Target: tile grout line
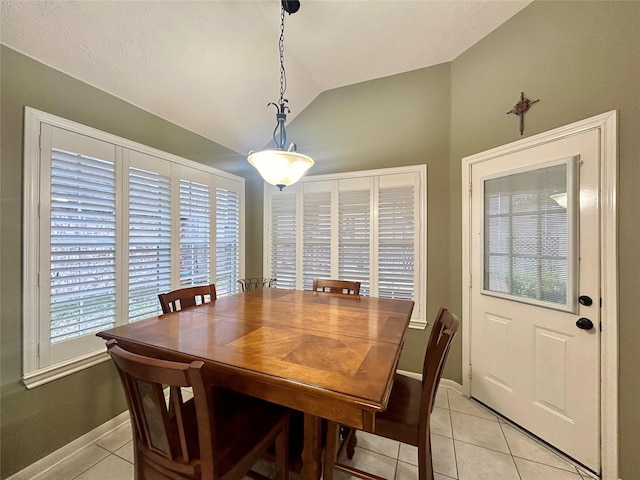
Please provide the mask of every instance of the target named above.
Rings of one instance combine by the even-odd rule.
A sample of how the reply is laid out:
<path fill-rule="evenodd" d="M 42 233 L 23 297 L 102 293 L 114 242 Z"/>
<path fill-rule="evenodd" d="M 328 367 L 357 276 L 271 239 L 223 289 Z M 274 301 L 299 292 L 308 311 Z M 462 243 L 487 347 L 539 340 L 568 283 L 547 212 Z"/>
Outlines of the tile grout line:
<path fill-rule="evenodd" d="M 453 429 L 453 427 L 451 417 L 451 413 L 449 397 L 449 390 L 447 389 L 446 393 L 447 401 L 447 405 L 449 413 L 449 417 L 451 428 L 452 436 L 451 440 L 452 440 L 454 459 L 454 464 L 456 471 L 456 479 L 459 479 L 459 474 L 460 476 L 458 465 L 457 455 L 454 436 Z"/>
<path fill-rule="evenodd" d="M 106 458 L 111 454 L 108 450 L 98 445 L 94 441 L 84 446 L 80 449 L 76 451 L 74 455 L 83 450 L 84 450 L 93 445 L 107 452 L 107 456 L 93 463 L 73 477 L 72 480 L 83 474 L 87 471 L 92 468 Z M 60 465 L 64 464 L 69 461 L 73 455 L 70 455 L 52 465 L 48 468 L 42 471 L 32 478 L 35 480 L 42 478 L 47 474 Z"/>
<path fill-rule="evenodd" d="M 393 479 L 396 480 L 398 476 L 399 459 L 399 455 L 401 442 L 398 442 L 398 448 L 396 452 L 395 464 L 394 468 Z"/>
<path fill-rule="evenodd" d="M 503 428 L 500 422 L 498 422 L 499 427 L 509 451 L 510 456 L 519 478 L 522 480 L 522 476 L 519 470 L 518 465 L 514 458 L 513 452 L 510 445 Z"/>
<path fill-rule="evenodd" d="M 468 399 L 474 404 L 485 410 L 496 418 L 506 442 L 510 453 L 520 477 L 522 477 L 519 471 L 515 458 L 517 458 L 561 471 L 576 474 L 582 480 L 595 480 L 591 477 L 585 477 L 580 470 L 574 463 L 564 456 L 549 448 L 543 443 L 532 437 L 528 432 L 524 431 L 517 425 L 507 419 L 503 419 L 485 406 L 482 403 Z M 507 439 L 504 431 L 505 425 L 520 433 L 534 442 L 559 459 L 565 462 L 574 469 L 573 471 L 554 466 L 544 462 L 531 459 L 513 454 L 511 447 Z M 497 452 L 504 453 L 484 446 L 458 440 L 458 441 Z M 473 416 L 479 418 L 484 418 L 465 412 L 454 411 L 459 414 Z"/>
<path fill-rule="evenodd" d="M 100 463 L 106 459 L 111 455 L 113 455 L 114 454 L 103 447 L 102 447 L 94 442 L 95 443 L 89 444 L 96 446 L 101 449 L 107 451 L 108 455 L 98 461 L 76 475 L 74 476 L 72 480 L 76 479 L 98 465 Z"/>
<path fill-rule="evenodd" d="M 114 455 L 123 460 L 133 465 L 133 462 L 128 460 L 128 459 L 123 457 L 115 452 L 113 452 L 113 456 Z M 124 444 L 122 448 L 128 444 Z M 127 443 L 129 443 L 128 441 Z"/>
<path fill-rule="evenodd" d="M 514 430 L 535 443 L 549 453 L 572 467 L 575 471 L 566 470 L 543 462 L 530 459 L 524 457 L 516 456 L 514 457 L 540 464 L 560 470 L 572 473 L 575 473 L 584 480 L 584 476 L 574 460 L 558 451 L 552 448 L 529 432 L 517 424 L 506 418 L 501 423 Z M 593 477 L 587 477 L 588 480 L 594 480 Z"/>

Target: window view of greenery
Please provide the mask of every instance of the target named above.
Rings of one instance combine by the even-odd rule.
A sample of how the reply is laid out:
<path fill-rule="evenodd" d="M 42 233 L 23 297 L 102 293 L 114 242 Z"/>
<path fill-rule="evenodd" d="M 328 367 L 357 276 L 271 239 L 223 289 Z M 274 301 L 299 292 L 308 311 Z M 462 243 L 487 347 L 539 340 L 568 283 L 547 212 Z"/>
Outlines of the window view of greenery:
<path fill-rule="evenodd" d="M 485 290 L 563 305 L 567 303 L 569 232 L 566 202 L 568 189 L 567 182 L 567 164 L 558 165 L 484 181 L 485 193 L 485 234 L 485 271 L 484 286 Z"/>

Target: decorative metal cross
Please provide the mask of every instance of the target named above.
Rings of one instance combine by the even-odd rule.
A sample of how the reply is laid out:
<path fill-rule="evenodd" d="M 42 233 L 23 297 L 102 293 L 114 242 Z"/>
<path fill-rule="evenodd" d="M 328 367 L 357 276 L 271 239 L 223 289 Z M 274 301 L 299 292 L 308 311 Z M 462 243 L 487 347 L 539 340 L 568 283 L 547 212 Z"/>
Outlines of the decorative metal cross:
<path fill-rule="evenodd" d="M 530 108 L 534 104 L 540 101 L 539 99 L 534 101 L 532 101 L 524 96 L 524 92 L 521 92 L 520 100 L 511 110 L 506 113 L 509 114 L 516 114 L 519 118 L 519 126 L 520 134 L 523 135 L 524 127 L 524 115 Z"/>

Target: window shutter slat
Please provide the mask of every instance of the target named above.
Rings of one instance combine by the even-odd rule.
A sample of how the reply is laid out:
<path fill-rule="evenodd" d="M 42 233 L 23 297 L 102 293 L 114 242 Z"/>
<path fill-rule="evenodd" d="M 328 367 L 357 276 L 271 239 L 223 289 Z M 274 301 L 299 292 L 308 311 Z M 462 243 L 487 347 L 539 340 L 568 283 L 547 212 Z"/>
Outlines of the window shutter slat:
<path fill-rule="evenodd" d="M 414 296 L 415 246 L 415 197 L 414 186 L 408 186 L 380 188 L 378 199 L 378 218 L 379 226 L 378 243 L 378 267 L 379 273 L 378 292 L 379 296 L 391 298 L 413 300 Z"/>
<path fill-rule="evenodd" d="M 218 296 L 229 295 L 238 292 L 238 284 L 240 264 L 240 197 L 237 192 L 219 187 L 216 190 L 216 291 Z"/>
<path fill-rule="evenodd" d="M 158 173 L 131 167 L 129 173 L 129 318 L 131 322 L 162 313 L 156 295 L 170 290 L 170 265 L 171 231 L 170 207 L 171 203 L 169 178 Z"/>
<path fill-rule="evenodd" d="M 210 283 L 210 270 L 211 208 L 210 189 L 208 185 L 181 179 L 180 184 L 180 282 L 181 286 L 201 285 Z"/>
<path fill-rule="evenodd" d="M 53 148 L 52 153 L 51 171 L 50 248 L 51 263 L 50 296 L 50 339 L 52 344 L 111 327 L 115 325 L 115 166 L 112 162 L 63 151 Z"/>
<path fill-rule="evenodd" d="M 331 192 L 304 192 L 303 197 L 303 288 L 307 290 L 312 289 L 313 278 L 329 278 L 331 271 Z"/>
<path fill-rule="evenodd" d="M 281 193 L 271 198 L 271 276 L 277 279 L 278 288 L 295 289 L 296 285 L 296 195 L 289 193 Z"/>
<path fill-rule="evenodd" d="M 340 278 L 353 281 L 361 281 L 360 294 L 369 296 L 370 286 L 370 248 L 371 242 L 370 207 L 370 190 L 364 190 L 340 190 L 339 195 L 339 265 L 338 269 Z"/>

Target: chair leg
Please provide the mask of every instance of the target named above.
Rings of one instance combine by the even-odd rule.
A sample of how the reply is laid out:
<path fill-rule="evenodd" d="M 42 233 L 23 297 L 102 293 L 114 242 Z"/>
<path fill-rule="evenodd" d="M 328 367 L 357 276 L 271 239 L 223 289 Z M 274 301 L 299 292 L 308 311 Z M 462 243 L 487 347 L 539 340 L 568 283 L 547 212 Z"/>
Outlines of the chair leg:
<path fill-rule="evenodd" d="M 337 422 L 327 421 L 327 428 L 325 454 L 323 472 L 323 480 L 332 480 L 333 476 L 337 452 L 337 447 L 339 439 L 338 436 L 339 431 Z"/>
<path fill-rule="evenodd" d="M 350 461 L 353 458 L 357 444 L 356 430 L 350 427 L 342 425 L 340 427 L 340 438 L 342 439 L 342 443 L 346 441 L 346 451 L 347 457 Z"/>
<path fill-rule="evenodd" d="M 356 433 L 358 433 L 354 430 L 349 437 L 346 448 L 347 458 L 351 460 L 353 457 L 355 453 L 355 449 L 357 445 L 357 438 Z"/>
<path fill-rule="evenodd" d="M 430 433 L 428 430 L 426 437 L 419 442 L 418 448 L 419 480 L 434 480 L 433 466 L 432 463 L 431 446 Z"/>
<path fill-rule="evenodd" d="M 338 424 L 328 420 L 324 465 L 323 470 L 323 480 L 332 480 L 335 469 L 346 473 L 351 476 L 355 476 L 364 480 L 387 480 L 382 477 L 376 475 L 356 468 L 338 461 L 338 456 L 342 456 L 342 451 L 347 445 L 356 430 L 349 427 L 341 427 L 344 433 L 347 437 L 338 449 L 340 430 Z"/>
<path fill-rule="evenodd" d="M 287 416 L 283 421 L 283 429 L 277 437 L 275 441 L 275 464 L 276 470 L 274 478 L 276 480 L 289 480 L 289 417 Z"/>

